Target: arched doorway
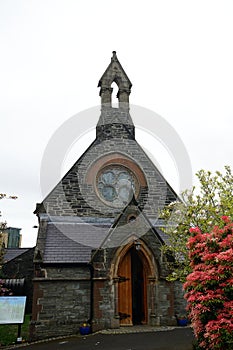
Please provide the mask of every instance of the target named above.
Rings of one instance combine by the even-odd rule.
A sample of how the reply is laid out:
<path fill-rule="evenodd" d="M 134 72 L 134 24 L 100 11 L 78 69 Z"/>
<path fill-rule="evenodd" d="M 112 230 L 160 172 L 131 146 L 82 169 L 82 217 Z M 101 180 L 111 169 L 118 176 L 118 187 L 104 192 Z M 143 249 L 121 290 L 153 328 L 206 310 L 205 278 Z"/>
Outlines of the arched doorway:
<path fill-rule="evenodd" d="M 147 298 L 148 290 L 148 278 L 151 273 L 149 268 L 147 259 L 142 250 L 137 250 L 137 246 L 133 243 L 125 253 L 120 260 L 117 273 L 118 279 L 118 313 L 120 320 L 120 325 L 131 325 L 148 324 L 148 302 Z"/>

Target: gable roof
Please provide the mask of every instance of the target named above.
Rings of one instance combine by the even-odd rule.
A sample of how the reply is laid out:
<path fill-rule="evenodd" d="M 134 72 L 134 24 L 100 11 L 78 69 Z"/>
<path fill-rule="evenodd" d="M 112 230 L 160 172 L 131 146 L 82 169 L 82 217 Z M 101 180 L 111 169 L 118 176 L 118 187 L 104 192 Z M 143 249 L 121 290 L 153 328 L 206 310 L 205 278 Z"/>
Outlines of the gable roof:
<path fill-rule="evenodd" d="M 101 248 L 114 247 L 127 244 L 131 240 L 135 240 L 143 236 L 150 231 L 154 234 L 154 236 L 158 243 L 163 244 L 163 240 L 147 218 L 139 206 L 133 194 L 131 202 L 126 206 L 116 219 L 111 228 L 108 234 L 102 244 Z"/>
<path fill-rule="evenodd" d="M 6 263 L 16 258 L 17 257 L 18 257 L 31 249 L 33 248 L 7 248 L 5 249 L 4 258 L 4 263 Z"/>
<path fill-rule="evenodd" d="M 100 249 L 111 248 L 128 243 L 130 239 L 137 239 L 144 235 L 148 232 L 152 232 L 154 237 L 158 244 L 163 244 L 166 240 L 166 234 L 162 231 L 149 220 L 146 217 L 139 207 L 134 197 L 129 205 L 128 204 L 115 220 L 108 218 L 95 218 L 93 217 L 85 218 L 71 217 L 50 217 L 47 226 L 45 247 L 42 262 L 46 264 L 73 263 L 89 263 L 92 258 L 92 251 Z M 127 222 L 128 218 L 132 213 L 136 217 L 135 221 Z"/>

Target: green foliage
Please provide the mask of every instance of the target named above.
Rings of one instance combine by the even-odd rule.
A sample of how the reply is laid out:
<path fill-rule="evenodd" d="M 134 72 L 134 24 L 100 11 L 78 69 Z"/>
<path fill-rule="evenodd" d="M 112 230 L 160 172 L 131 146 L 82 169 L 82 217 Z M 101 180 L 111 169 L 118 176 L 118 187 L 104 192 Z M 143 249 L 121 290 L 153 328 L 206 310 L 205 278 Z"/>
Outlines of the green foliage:
<path fill-rule="evenodd" d="M 10 345 L 15 343 L 17 338 L 18 326 L 16 325 L 0 325 L 0 346 Z M 24 325 L 23 323 L 21 333 L 23 340 L 23 341 L 27 341 L 29 338 L 29 329 L 30 315 L 26 315 Z"/>
<path fill-rule="evenodd" d="M 210 171 L 200 170 L 196 175 L 199 181 L 198 189 L 194 187 L 190 190 L 184 191 L 181 197 L 181 202 L 174 202 L 164 208 L 161 215 L 165 222 L 165 231 L 169 239 L 169 244 L 162 247 L 164 254 L 174 257 L 174 262 L 167 261 L 171 272 L 167 279 L 171 281 L 180 280 L 184 282 L 186 277 L 191 270 L 189 264 L 189 259 L 186 244 L 190 235 L 189 231 L 190 227 L 199 227 L 202 232 L 208 232 L 216 225 L 222 226 L 221 216 L 225 216 L 233 217 L 233 175 L 229 166 L 225 166 L 225 173 L 216 172 L 212 174 Z M 213 241 L 213 249 L 215 249 Z"/>

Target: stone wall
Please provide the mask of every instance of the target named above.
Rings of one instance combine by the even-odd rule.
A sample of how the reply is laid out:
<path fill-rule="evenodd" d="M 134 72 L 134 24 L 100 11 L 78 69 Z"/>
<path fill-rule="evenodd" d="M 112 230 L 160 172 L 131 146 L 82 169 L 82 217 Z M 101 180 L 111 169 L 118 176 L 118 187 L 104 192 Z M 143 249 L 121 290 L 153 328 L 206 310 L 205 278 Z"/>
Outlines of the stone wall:
<path fill-rule="evenodd" d="M 87 267 L 61 268 L 50 268 L 45 271 L 47 278 L 34 278 L 34 296 L 33 303 L 34 303 L 32 319 L 30 327 L 31 340 L 74 334 L 78 333 L 80 325 L 85 322 L 90 318 L 91 306 L 91 289 L 90 272 Z"/>
<path fill-rule="evenodd" d="M 187 303 L 185 298 L 184 297 L 184 292 L 182 283 L 176 281 L 175 283 L 174 281 L 174 291 L 175 301 L 174 305 L 175 313 L 176 314 L 181 316 L 186 314 L 187 313 L 186 309 Z"/>
<path fill-rule="evenodd" d="M 48 266 L 43 269 L 44 277 L 34 279 L 34 312 L 31 324 L 31 339 L 42 339 L 55 336 L 75 334 L 78 333 L 80 324 L 92 318 L 92 322 L 93 332 L 102 329 L 118 327 L 119 321 L 115 307 L 116 292 L 114 282 L 111 276 L 110 271 L 112 259 L 117 249 L 107 249 L 94 252 L 94 263 L 93 280 L 91 283 L 91 272 L 87 266 Z M 153 282 L 150 288 L 150 295 L 154 295 L 155 305 L 153 315 L 150 313 L 151 307 L 151 299 L 147 299 L 149 310 L 148 319 L 148 323 L 152 325 L 176 325 L 175 314 L 184 314 L 185 308 L 185 300 L 183 299 L 182 286 L 179 282 L 173 283 L 169 282 L 163 277 L 166 271 L 164 270 L 159 257 L 159 248 L 154 241 L 149 244 L 154 247 L 155 251 L 156 260 L 159 266 L 157 279 Z M 149 233 L 147 239 L 153 241 Z"/>
<path fill-rule="evenodd" d="M 131 162 L 136 164 L 144 174 L 147 183 L 145 199 L 145 188 L 137 199 L 140 206 L 144 208 L 144 213 L 150 217 L 157 218 L 159 209 L 170 202 L 176 200 L 176 195 L 142 149 L 135 140 L 115 138 L 101 142 L 97 139 L 77 162 L 68 173 L 43 202 L 44 210 L 48 215 L 63 216 L 75 216 L 114 217 L 119 214 L 122 208 L 118 209 L 108 207 L 98 197 L 95 190 L 95 178 L 93 178 L 93 183 L 87 183 L 86 178 L 87 174 L 97 160 L 107 158 L 106 156 L 112 157 L 112 162 L 114 162 L 114 154 L 118 153 L 127 167 L 127 158 L 130 163 L 130 168 L 132 168 Z M 37 209 L 42 212 L 42 206 Z"/>
<path fill-rule="evenodd" d="M 148 308 L 148 324 L 157 326 L 172 325 L 176 325 L 176 321 L 175 314 L 184 314 L 185 306 L 185 302 L 182 291 L 182 284 L 178 282 L 173 283 L 166 280 L 166 276 L 168 272 L 166 264 L 162 257 L 160 247 L 159 241 L 155 234 L 150 231 L 142 238 L 153 253 L 157 267 L 157 275 L 154 281 L 150 283 L 150 275 L 149 277 L 147 290 L 148 296 L 147 300 Z M 105 249 L 97 252 L 94 259 L 95 276 L 94 281 L 94 310 L 93 329 L 94 331 L 107 328 L 119 327 L 118 310 L 115 310 L 115 305 L 116 291 L 114 285 L 114 281 L 110 278 L 111 274 L 111 265 L 113 257 L 116 253 L 116 249 Z M 155 305 L 152 312 L 151 298 L 154 298 Z"/>

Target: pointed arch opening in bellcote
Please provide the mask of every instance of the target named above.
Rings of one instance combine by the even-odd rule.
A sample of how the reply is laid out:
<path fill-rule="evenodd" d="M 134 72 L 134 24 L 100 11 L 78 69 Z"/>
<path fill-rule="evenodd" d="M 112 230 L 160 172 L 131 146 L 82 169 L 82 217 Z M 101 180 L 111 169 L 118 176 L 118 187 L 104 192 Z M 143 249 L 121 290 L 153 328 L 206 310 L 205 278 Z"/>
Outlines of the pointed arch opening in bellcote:
<path fill-rule="evenodd" d="M 114 80 L 111 85 L 112 92 L 111 97 L 111 107 L 115 108 L 119 108 L 119 101 L 118 96 L 119 88 L 116 82 Z"/>

